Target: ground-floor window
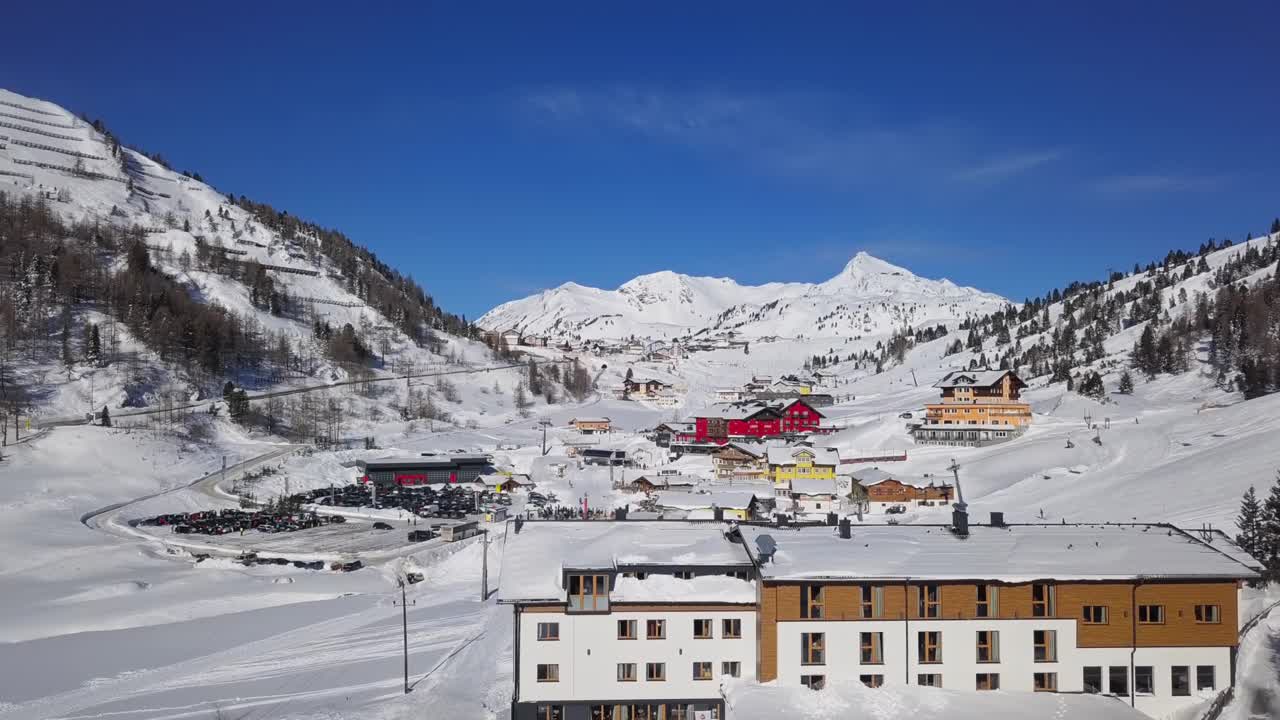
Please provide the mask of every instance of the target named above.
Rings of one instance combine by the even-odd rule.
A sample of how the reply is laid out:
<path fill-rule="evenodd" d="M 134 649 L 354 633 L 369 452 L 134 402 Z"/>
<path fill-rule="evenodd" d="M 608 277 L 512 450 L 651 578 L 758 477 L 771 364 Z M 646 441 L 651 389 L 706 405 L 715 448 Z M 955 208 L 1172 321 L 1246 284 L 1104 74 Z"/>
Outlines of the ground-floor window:
<path fill-rule="evenodd" d="M 882 686 L 884 681 L 884 676 L 880 674 L 868 674 L 864 675 L 860 675 L 859 680 L 866 686 L 870 688 L 878 688 Z"/>
<path fill-rule="evenodd" d="M 1152 666 L 1135 666 L 1133 682 L 1134 686 L 1134 692 L 1137 694 L 1154 694 L 1154 671 Z"/>
<path fill-rule="evenodd" d="M 976 690 L 999 690 L 999 673 L 980 673 L 976 675 Z"/>
<path fill-rule="evenodd" d="M 741 666 L 740 662 L 734 661 L 726 661 L 722 663 L 722 675 L 729 677 L 740 677 L 741 673 Z"/>
<path fill-rule="evenodd" d="M 1216 668 L 1210 664 L 1209 666 L 1197 666 L 1196 678 L 1197 682 L 1196 686 L 1198 691 L 1211 690 L 1216 690 L 1216 676 L 1215 678 Z"/>
<path fill-rule="evenodd" d="M 932 674 L 918 674 L 917 679 L 917 684 L 921 686 L 936 687 L 942 687 L 942 674 L 930 673 Z"/>
<path fill-rule="evenodd" d="M 564 709 L 562 705 L 538 705 L 536 715 L 537 720 L 563 720 L 564 714 Z"/>
<path fill-rule="evenodd" d="M 802 685 L 812 690 L 822 690 L 825 686 L 825 675 L 801 675 L 800 680 Z"/>
<path fill-rule="evenodd" d="M 1034 690 L 1038 692 L 1057 692 L 1057 672 L 1038 672 L 1034 674 Z"/>
<path fill-rule="evenodd" d="M 1173 666 L 1171 669 L 1171 683 L 1172 695 L 1177 696 L 1190 696 L 1190 681 L 1189 666 Z"/>
<path fill-rule="evenodd" d="M 1128 695 L 1128 668 L 1125 666 L 1110 666 L 1108 674 L 1109 688 L 1109 693 L 1113 695 L 1120 696 Z"/>
<path fill-rule="evenodd" d="M 1083 692 L 1095 694 L 1102 692 L 1102 668 L 1099 666 L 1087 666 L 1083 668 Z"/>

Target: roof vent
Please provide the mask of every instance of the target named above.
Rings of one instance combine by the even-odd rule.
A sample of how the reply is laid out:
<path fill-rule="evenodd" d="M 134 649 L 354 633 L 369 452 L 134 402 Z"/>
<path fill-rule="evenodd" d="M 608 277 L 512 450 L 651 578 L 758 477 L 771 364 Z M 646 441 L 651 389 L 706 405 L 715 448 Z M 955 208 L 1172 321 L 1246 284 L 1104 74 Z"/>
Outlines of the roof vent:
<path fill-rule="evenodd" d="M 514 521 L 514 528 L 515 534 L 519 534 L 521 532 L 524 522 L 523 517 L 517 516 Z"/>
<path fill-rule="evenodd" d="M 952 529 L 955 535 L 963 538 L 969 536 L 969 528 L 968 515 L 966 507 L 963 503 L 956 503 L 953 510 Z"/>
<path fill-rule="evenodd" d="M 1003 512 L 993 511 L 990 514 L 990 520 L 989 524 L 994 527 L 1005 527 L 1004 515 Z"/>
<path fill-rule="evenodd" d="M 851 521 L 846 517 L 840 520 L 838 527 L 839 538 L 847 540 L 851 538 Z"/>

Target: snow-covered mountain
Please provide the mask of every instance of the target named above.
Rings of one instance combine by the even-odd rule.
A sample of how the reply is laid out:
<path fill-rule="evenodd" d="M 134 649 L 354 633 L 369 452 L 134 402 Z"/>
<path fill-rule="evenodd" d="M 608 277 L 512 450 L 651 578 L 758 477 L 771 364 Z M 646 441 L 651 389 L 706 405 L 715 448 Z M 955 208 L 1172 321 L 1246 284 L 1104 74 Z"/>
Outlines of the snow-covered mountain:
<path fill-rule="evenodd" d="M 478 325 L 492 330 L 518 329 L 525 333 L 550 335 L 555 338 L 588 339 L 636 337 L 669 338 L 701 333 L 732 330 L 748 337 L 860 337 L 886 335 L 906 325 L 914 327 L 957 321 L 969 315 L 981 315 L 1008 305 L 1006 298 L 945 280 L 928 279 L 860 251 L 837 275 L 821 283 L 770 283 L 756 286 L 742 285 L 729 278 L 695 277 L 668 271 L 639 276 L 610 291 L 570 283 L 498 306 L 479 319 Z"/>

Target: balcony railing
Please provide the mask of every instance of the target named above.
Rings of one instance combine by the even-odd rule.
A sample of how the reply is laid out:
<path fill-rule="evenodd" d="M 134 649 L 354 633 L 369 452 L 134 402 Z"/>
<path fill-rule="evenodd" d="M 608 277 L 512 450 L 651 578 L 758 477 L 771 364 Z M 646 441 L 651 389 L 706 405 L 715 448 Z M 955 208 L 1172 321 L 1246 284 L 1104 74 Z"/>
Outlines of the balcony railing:
<path fill-rule="evenodd" d="M 970 399 L 946 398 L 941 398 L 940 403 L 929 403 L 932 404 L 957 405 L 980 404 L 1018 404 L 1025 405 L 1026 403 L 1019 399 L 1008 399 L 996 397 L 984 397 L 974 397 Z"/>

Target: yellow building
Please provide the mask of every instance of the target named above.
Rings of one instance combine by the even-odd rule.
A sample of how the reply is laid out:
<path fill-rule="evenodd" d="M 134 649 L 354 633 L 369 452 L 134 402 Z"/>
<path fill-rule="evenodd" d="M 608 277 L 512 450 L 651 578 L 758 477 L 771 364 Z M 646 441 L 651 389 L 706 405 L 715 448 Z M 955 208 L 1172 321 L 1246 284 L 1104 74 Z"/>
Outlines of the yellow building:
<path fill-rule="evenodd" d="M 839 461 L 838 451 L 831 449 L 821 449 L 803 445 L 792 447 L 769 447 L 767 453 L 769 475 L 776 485 L 786 485 L 792 479 L 834 479 Z"/>
<path fill-rule="evenodd" d="M 1033 421 L 1029 404 L 1020 400 L 1020 391 L 1027 385 L 1010 370 L 983 370 L 979 371 L 953 371 L 933 386 L 942 390 L 942 401 L 926 405 L 925 423 L 913 430 L 916 441 L 925 444 L 964 445 L 979 445 L 1002 441 L 1021 434 Z"/>

